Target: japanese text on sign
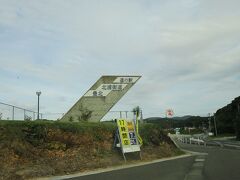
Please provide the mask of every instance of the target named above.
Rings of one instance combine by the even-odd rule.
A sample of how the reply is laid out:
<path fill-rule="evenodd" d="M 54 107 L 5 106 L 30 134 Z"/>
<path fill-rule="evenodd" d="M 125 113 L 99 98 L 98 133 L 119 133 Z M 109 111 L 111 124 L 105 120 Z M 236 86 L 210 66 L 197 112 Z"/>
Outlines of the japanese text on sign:
<path fill-rule="evenodd" d="M 128 85 L 126 84 L 102 84 L 95 90 L 90 90 L 84 95 L 87 96 L 91 96 L 96 97 L 103 96 L 107 96 L 110 92 L 115 91 L 120 91 L 124 90 L 124 88 Z"/>
<path fill-rule="evenodd" d="M 139 79 L 139 77 L 133 76 L 132 77 L 130 76 L 128 77 L 117 77 L 114 81 L 114 83 L 125 83 L 129 84 L 134 83 Z"/>
<path fill-rule="evenodd" d="M 140 146 L 139 146 L 135 130 L 134 125 L 132 121 L 127 121 L 122 119 L 117 121 L 119 132 L 120 137 L 122 145 L 122 149 L 124 153 L 131 152 L 141 151 L 140 150 Z"/>
<path fill-rule="evenodd" d="M 121 141 L 124 146 L 126 146 L 130 145 L 130 142 L 128 133 L 127 122 L 124 120 L 118 120 L 118 124 L 119 130 Z"/>

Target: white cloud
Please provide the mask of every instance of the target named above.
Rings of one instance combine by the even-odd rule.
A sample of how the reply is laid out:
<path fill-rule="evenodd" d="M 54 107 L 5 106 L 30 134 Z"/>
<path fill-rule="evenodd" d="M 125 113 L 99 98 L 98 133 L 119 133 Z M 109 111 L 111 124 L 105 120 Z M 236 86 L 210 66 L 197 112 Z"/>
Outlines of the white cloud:
<path fill-rule="evenodd" d="M 43 89 L 43 105 L 48 112 L 54 111 L 65 112 L 95 81 L 100 76 L 104 74 L 138 74 L 143 76 L 142 80 L 123 98 L 115 108 L 120 109 L 130 109 L 136 105 L 141 105 L 147 115 L 163 115 L 166 108 L 173 107 L 179 115 L 190 114 L 203 114 L 213 111 L 229 102 L 233 98 L 239 95 L 237 89 L 240 85 L 239 69 L 240 65 L 239 56 L 240 52 L 239 39 L 240 24 L 238 23 L 240 15 L 238 8 L 240 4 L 238 0 L 224 1 L 199 1 L 195 0 L 161 1 L 79 1 L 73 0 L 65 1 L 61 0 L 43 1 L 2 1 L 0 9 L 0 60 L 1 66 L 0 79 L 5 85 L 0 91 L 1 99 L 11 103 L 29 102 L 34 108 L 35 98 L 34 94 L 37 89 Z M 213 100 L 208 103 L 208 99 Z"/>

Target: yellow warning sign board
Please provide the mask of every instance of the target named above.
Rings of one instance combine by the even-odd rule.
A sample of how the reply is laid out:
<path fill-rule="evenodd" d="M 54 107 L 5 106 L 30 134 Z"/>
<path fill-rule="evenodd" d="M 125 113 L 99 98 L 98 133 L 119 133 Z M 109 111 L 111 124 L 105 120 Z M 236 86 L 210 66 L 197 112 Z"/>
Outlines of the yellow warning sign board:
<path fill-rule="evenodd" d="M 140 151 L 140 146 L 138 142 L 136 133 L 135 128 L 133 121 L 129 120 L 119 119 L 117 122 L 119 133 L 121 144 L 122 149 L 123 153 L 126 153 Z"/>

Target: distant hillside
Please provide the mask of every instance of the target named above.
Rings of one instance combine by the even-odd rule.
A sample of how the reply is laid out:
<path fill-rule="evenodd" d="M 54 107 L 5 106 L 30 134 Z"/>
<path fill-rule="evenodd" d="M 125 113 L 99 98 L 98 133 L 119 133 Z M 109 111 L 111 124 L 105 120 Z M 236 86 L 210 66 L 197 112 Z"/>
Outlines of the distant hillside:
<path fill-rule="evenodd" d="M 219 133 L 236 133 L 238 139 L 240 140 L 240 102 L 240 96 L 236 98 L 231 102 L 231 103 L 222 108 L 218 110 L 217 111 L 215 115 L 217 124 L 217 129 Z M 239 110 L 238 108 L 239 105 Z"/>
<path fill-rule="evenodd" d="M 208 118 L 206 117 L 194 116 L 186 115 L 188 116 L 179 117 L 167 118 L 157 117 L 153 117 L 144 119 L 144 122 L 150 123 L 159 124 L 160 127 L 168 129 L 171 128 L 179 128 L 190 127 L 194 127 L 198 128 L 207 127 L 208 122 Z"/>
<path fill-rule="evenodd" d="M 193 117 L 195 116 L 186 115 L 188 116 L 177 117 L 169 118 L 163 117 L 165 118 L 159 117 L 154 117 L 146 118 L 145 121 L 159 121 L 168 119 L 177 120 L 184 120 L 188 119 L 192 117 Z"/>
<path fill-rule="evenodd" d="M 215 119 L 216 121 L 218 134 L 236 134 L 238 140 L 240 140 L 240 96 L 236 98 L 231 102 L 231 103 L 218 110 L 215 114 Z M 209 124 L 208 125 L 209 121 L 208 117 L 193 116 L 187 115 L 188 116 L 170 118 L 156 117 L 152 117 L 144 119 L 145 122 L 150 123 L 158 124 L 161 128 L 167 128 L 165 129 L 180 127 L 178 128 L 189 127 L 204 128 L 208 128 Z M 211 131 L 215 133 L 214 125 L 214 121 L 212 116 L 211 118 Z"/>

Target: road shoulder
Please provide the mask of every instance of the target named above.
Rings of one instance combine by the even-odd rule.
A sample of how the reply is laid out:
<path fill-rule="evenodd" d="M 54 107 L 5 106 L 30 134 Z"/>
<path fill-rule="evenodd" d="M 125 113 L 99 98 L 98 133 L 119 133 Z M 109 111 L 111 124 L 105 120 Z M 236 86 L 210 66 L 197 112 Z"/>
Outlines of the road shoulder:
<path fill-rule="evenodd" d="M 78 173 L 73 174 L 69 175 L 57 176 L 50 177 L 32 178 L 32 180 L 58 180 L 67 179 L 71 178 L 84 176 L 91 175 L 108 172 L 119 170 L 136 167 L 148 165 L 163 162 L 170 161 L 178 159 L 185 158 L 189 157 L 194 156 L 194 155 L 190 153 L 186 153 L 186 154 L 178 156 L 168 158 L 164 158 L 151 161 L 138 163 L 136 164 L 130 164 L 118 166 L 108 168 L 93 170 L 95 171 L 90 171 Z"/>

